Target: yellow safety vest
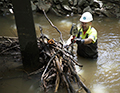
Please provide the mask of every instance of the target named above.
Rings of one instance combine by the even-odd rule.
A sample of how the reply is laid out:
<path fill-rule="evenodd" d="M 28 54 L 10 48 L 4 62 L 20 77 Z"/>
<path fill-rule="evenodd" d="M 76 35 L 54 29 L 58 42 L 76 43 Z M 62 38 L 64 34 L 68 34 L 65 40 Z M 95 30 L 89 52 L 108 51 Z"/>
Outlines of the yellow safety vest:
<path fill-rule="evenodd" d="M 89 26 L 89 28 L 86 32 L 85 35 L 82 28 L 79 29 L 78 31 L 79 31 L 77 35 L 75 36 L 79 38 L 80 36 L 82 39 L 89 38 L 90 38 L 94 41 L 91 43 L 95 43 L 97 39 L 97 32 L 93 27 Z"/>
<path fill-rule="evenodd" d="M 77 36 L 76 34 L 77 39 L 78 38 L 83 38 L 81 39 L 90 38 L 94 41 L 92 43 L 88 44 L 82 44 L 78 43 L 77 53 L 81 56 L 88 58 L 93 58 L 93 59 L 98 57 L 98 54 L 97 47 L 98 49 L 97 44 L 97 32 L 93 27 L 89 26 L 89 28 L 86 32 L 85 35 L 82 28 L 78 30 L 79 31 Z"/>

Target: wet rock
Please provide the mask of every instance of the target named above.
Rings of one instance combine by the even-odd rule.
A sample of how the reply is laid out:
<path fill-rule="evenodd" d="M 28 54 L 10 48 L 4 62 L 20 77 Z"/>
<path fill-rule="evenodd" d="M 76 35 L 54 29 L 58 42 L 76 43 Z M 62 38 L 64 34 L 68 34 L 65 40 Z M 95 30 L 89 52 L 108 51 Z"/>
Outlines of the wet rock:
<path fill-rule="evenodd" d="M 84 12 L 88 11 L 95 15 L 99 16 L 112 17 L 120 18 L 120 0 L 31 0 L 31 2 L 32 10 L 34 11 L 38 9 L 40 10 L 44 9 L 47 13 L 50 10 L 52 10 L 55 14 L 59 16 L 64 16 L 72 14 L 70 13 L 77 14 L 82 14 Z M 3 2 L 5 1 L 3 0 L 1 1 L 0 2 L 0 12 L 2 13 L 6 13 L 6 8 L 10 9 L 9 5 L 10 6 L 12 7 L 12 6 L 11 2 L 7 1 L 9 2 Z M 5 0 L 6 1 L 8 0 Z"/>
<path fill-rule="evenodd" d="M 74 0 L 74 1 L 73 5 L 76 6 L 78 1 L 76 0 Z"/>
<path fill-rule="evenodd" d="M 104 0 L 100 0 L 103 2 L 103 6 L 102 7 L 104 11 L 101 12 L 104 13 L 106 15 L 108 16 L 106 17 L 111 17 L 120 18 L 120 0 L 106 0 L 108 1 Z"/>
<path fill-rule="evenodd" d="M 52 10 L 56 15 L 61 16 L 63 16 L 58 12 L 57 11 L 57 10 L 53 8 L 52 9 Z"/>
<path fill-rule="evenodd" d="M 47 2 L 46 2 L 43 0 L 38 0 L 38 5 L 37 5 L 40 10 L 44 10 L 43 9 L 47 12 L 50 8 L 51 7 L 51 3 Z"/>
<path fill-rule="evenodd" d="M 120 0 L 99 0 L 102 1 L 104 3 L 109 3 L 107 2 L 117 4 L 119 5 L 120 4 Z"/>
<path fill-rule="evenodd" d="M 91 8 L 89 7 L 91 6 L 86 6 L 88 7 L 84 8 L 83 12 L 89 12 L 93 14 L 93 12 Z"/>
<path fill-rule="evenodd" d="M 68 0 L 68 3 L 71 5 L 73 5 L 73 0 Z"/>
<path fill-rule="evenodd" d="M 37 7 L 33 2 L 32 0 L 31 3 L 32 11 L 34 11 L 38 8 Z"/>
<path fill-rule="evenodd" d="M 78 2 L 78 6 L 80 6 L 80 7 L 84 5 L 86 2 L 86 0 L 79 0 Z"/>
<path fill-rule="evenodd" d="M 93 5 L 94 1 L 95 0 L 89 0 L 87 1 L 91 4 L 89 5 Z"/>
<path fill-rule="evenodd" d="M 73 6 L 71 8 L 74 13 L 77 14 L 79 11 L 81 13 L 82 12 L 81 8 L 79 9 Z"/>
<path fill-rule="evenodd" d="M 62 5 L 64 9 L 68 11 L 72 11 L 72 9 L 67 5 Z"/>
<path fill-rule="evenodd" d="M 59 4 L 59 0 L 53 0 L 53 1 L 55 4 Z"/>

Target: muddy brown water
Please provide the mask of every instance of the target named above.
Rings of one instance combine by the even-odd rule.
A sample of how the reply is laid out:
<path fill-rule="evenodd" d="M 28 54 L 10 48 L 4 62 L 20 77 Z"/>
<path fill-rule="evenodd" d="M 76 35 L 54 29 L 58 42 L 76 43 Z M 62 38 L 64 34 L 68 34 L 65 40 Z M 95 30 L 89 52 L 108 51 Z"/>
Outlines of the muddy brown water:
<path fill-rule="evenodd" d="M 74 46 L 74 50 L 73 52 L 75 56 L 75 60 L 81 64 L 83 64 L 83 67 L 81 71 L 80 68 L 76 66 L 77 72 L 81 75 L 83 80 L 86 85 L 90 90 L 93 93 L 119 93 L 120 91 L 120 19 L 112 18 L 107 18 L 95 17 L 92 25 L 97 29 L 98 33 L 98 48 L 99 56 L 97 60 L 93 60 L 82 58 L 76 54 L 76 45 Z M 32 77 L 27 77 L 26 73 L 23 71 L 21 62 L 17 62 L 11 57 L 6 57 L 0 56 L 0 93 L 43 93 L 43 90 L 39 87 L 40 85 L 39 79 L 40 75 L 30 76 Z M 48 14 L 48 16 L 55 26 L 57 26 L 60 31 L 62 32 L 64 41 L 66 42 L 66 40 L 70 37 L 69 32 L 73 21 L 74 22 L 79 23 L 79 17 L 80 16 L 76 15 L 73 17 L 67 16 L 69 17 L 58 17 L 54 15 L 50 14 Z M 60 40 L 60 36 L 58 32 L 53 28 L 42 14 L 37 14 L 33 16 L 35 17 L 34 18 L 36 33 L 38 37 L 40 36 L 39 25 L 43 28 L 43 33 L 50 38 L 55 38 L 56 40 Z M 0 36 L 10 36 L 14 37 L 18 35 L 17 34 L 14 17 L 13 15 L 9 15 L 5 17 L 0 16 Z M 57 92 L 60 93 L 62 92 L 67 93 L 65 89 L 61 89 Z M 51 93 L 53 92 L 48 92 Z"/>

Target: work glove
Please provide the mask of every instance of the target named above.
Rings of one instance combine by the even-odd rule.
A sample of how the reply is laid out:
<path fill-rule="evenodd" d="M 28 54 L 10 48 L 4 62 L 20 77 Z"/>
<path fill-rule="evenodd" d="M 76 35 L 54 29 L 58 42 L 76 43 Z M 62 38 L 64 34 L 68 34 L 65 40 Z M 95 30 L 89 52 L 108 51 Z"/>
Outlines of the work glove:
<path fill-rule="evenodd" d="M 75 43 L 76 41 L 75 40 L 76 36 L 73 36 L 72 40 L 71 38 L 71 43 Z"/>
<path fill-rule="evenodd" d="M 84 44 L 84 39 L 79 38 L 75 38 L 74 41 L 78 44 Z"/>

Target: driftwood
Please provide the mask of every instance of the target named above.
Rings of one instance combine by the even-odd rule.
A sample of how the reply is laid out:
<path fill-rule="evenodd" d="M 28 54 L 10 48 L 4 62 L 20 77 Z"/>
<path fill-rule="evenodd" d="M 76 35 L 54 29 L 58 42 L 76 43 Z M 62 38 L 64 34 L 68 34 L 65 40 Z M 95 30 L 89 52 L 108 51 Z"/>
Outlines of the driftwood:
<path fill-rule="evenodd" d="M 63 47 L 62 43 L 56 41 L 55 40 L 53 44 L 49 44 L 48 41 L 51 40 L 46 37 L 47 38 L 47 42 L 45 44 L 46 49 L 48 49 L 49 46 L 49 54 L 53 55 L 50 57 L 48 62 L 45 63 L 47 64 L 45 69 L 42 74 L 41 79 L 42 84 L 44 88 L 44 90 L 48 91 L 47 90 L 48 86 L 55 86 L 55 91 L 53 92 L 57 92 L 57 91 L 59 88 L 59 86 L 65 86 L 68 92 L 69 93 L 76 93 L 76 92 L 73 87 L 71 83 L 73 82 L 78 84 L 79 89 L 80 88 L 82 87 L 87 93 L 91 93 L 90 92 L 89 90 L 81 80 L 77 74 L 77 73 L 74 66 L 77 65 L 81 67 L 83 67 L 83 66 L 76 62 L 71 56 Z M 46 51 L 45 50 L 44 47 L 42 50 Z M 74 81 L 76 80 L 77 82 Z"/>
<path fill-rule="evenodd" d="M 45 10 L 43 10 L 43 12 L 46 18 L 53 28 L 54 28 L 59 32 L 60 36 L 60 39 L 63 43 L 64 41 L 63 40 L 61 31 L 52 23 L 46 14 Z"/>
<path fill-rule="evenodd" d="M 1 36 L 0 39 L 0 55 L 5 54 L 12 54 L 10 55 L 15 54 L 8 51 L 15 51 L 17 55 L 18 54 L 21 54 L 16 52 L 20 52 L 20 49 L 18 39 L 16 38 L 7 37 Z"/>

